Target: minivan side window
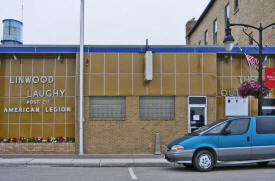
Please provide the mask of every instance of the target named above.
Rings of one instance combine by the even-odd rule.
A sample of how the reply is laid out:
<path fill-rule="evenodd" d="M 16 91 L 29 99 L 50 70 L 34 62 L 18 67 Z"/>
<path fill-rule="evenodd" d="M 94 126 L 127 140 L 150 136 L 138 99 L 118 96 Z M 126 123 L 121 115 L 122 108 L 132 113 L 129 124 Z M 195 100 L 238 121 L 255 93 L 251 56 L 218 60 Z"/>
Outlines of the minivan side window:
<path fill-rule="evenodd" d="M 221 125 L 219 125 L 207 132 L 207 135 L 217 135 L 221 134 L 222 131 L 227 124 L 227 122 L 222 123 Z"/>
<path fill-rule="evenodd" d="M 231 135 L 240 135 L 246 133 L 249 127 L 250 119 L 246 118 L 244 119 L 235 119 L 230 122 L 228 127 L 224 130 L 229 131 L 227 130 L 231 131 Z"/>
<path fill-rule="evenodd" d="M 275 118 L 267 117 L 257 117 L 256 120 L 256 133 L 259 134 L 270 134 L 275 133 Z"/>

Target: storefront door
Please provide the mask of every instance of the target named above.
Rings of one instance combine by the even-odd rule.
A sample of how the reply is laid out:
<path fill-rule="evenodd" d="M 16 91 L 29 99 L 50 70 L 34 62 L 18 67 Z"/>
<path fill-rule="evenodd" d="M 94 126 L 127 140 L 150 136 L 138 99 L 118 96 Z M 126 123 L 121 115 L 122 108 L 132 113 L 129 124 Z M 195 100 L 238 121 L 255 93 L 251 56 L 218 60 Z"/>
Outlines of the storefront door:
<path fill-rule="evenodd" d="M 206 97 L 189 97 L 188 106 L 188 132 L 190 133 L 199 128 L 207 124 L 207 106 Z"/>

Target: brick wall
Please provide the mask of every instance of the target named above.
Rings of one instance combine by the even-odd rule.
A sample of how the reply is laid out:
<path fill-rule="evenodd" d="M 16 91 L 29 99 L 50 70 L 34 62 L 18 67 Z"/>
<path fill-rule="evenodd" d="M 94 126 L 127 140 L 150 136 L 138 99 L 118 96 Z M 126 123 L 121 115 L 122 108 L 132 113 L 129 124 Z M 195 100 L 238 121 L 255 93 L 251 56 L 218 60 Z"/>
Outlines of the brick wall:
<path fill-rule="evenodd" d="M 218 44 L 222 46 L 223 42 L 225 25 L 225 7 L 228 2 L 230 6 L 230 22 L 233 23 L 249 24 L 254 26 L 259 27 L 260 23 L 264 26 L 275 22 L 274 20 L 275 12 L 275 0 L 239 0 L 239 9 L 236 11 L 234 11 L 234 0 L 216 0 L 215 2 L 204 18 L 196 29 L 189 38 L 189 45 L 196 45 L 199 41 L 204 42 L 204 32 L 208 29 L 208 35 L 209 45 L 213 45 L 213 22 L 217 17 L 218 23 Z M 243 32 L 242 27 L 232 27 L 232 34 L 235 40 L 235 43 L 241 45 L 248 45 L 248 38 Z M 275 32 L 271 27 L 263 32 L 263 43 L 270 45 L 275 44 Z M 253 34 L 253 38 L 258 41 L 258 32 L 251 29 L 247 29 L 246 31 Z"/>
<path fill-rule="evenodd" d="M 46 154 L 72 154 L 76 153 L 75 148 L 75 143 L 0 143 L 0 154 Z"/>
<path fill-rule="evenodd" d="M 187 133 L 188 121 L 188 97 L 184 96 L 175 96 L 175 120 L 144 120 L 139 118 L 139 96 L 128 96 L 126 99 L 126 118 L 123 120 L 93 120 L 88 118 L 88 111 L 85 111 L 84 136 L 84 152 L 87 154 L 127 154 L 153 154 L 155 149 L 155 136 L 158 131 L 160 134 L 160 139 L 161 151 L 164 151 L 168 143 L 175 139 L 183 136 Z M 215 118 L 215 97 L 208 97 L 208 116 L 210 121 Z M 87 102 L 85 105 L 85 110 L 87 110 Z"/>
<path fill-rule="evenodd" d="M 194 20 L 196 19 L 193 19 L 189 20 L 186 24 L 186 36 L 188 34 L 196 23 L 197 21 Z M 186 40 L 186 44 L 190 44 L 188 37 Z"/>

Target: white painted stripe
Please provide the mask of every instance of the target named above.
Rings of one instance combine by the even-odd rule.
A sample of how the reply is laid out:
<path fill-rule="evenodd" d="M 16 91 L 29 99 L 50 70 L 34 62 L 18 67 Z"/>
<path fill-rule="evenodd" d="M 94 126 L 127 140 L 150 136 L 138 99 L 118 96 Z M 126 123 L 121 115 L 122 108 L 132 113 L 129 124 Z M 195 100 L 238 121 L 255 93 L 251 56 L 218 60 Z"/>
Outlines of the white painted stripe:
<path fill-rule="evenodd" d="M 131 68 L 132 76 L 131 74 L 132 78 L 132 92 L 131 92 L 133 97 L 134 93 L 134 56 L 132 52 L 132 59 L 131 57 L 132 66 L 132 70 Z"/>
<path fill-rule="evenodd" d="M 19 116 L 19 121 L 18 119 L 19 123 L 18 121 L 19 127 L 19 136 L 21 136 L 21 123 L 20 125 L 21 121 L 21 117 L 22 115 L 20 111 Z M 22 61 L 22 57 L 20 57 L 20 62 L 19 60 L 20 66 L 20 76 L 22 76 L 23 68 Z M 21 107 L 22 105 L 21 101 L 22 103 L 21 95 L 22 97 L 22 85 L 20 85 L 20 91 L 19 89 L 20 94 L 18 95 L 20 95 L 20 99 L 19 97 L 20 102 L 19 106 Z"/>
<path fill-rule="evenodd" d="M 13 96 L 15 97 L 11 97 L 15 99 L 16 98 L 18 99 L 22 98 L 26 98 L 26 96 Z M 63 96 L 61 97 L 68 98 L 75 98 L 75 96 Z M 9 97 L 4 97 L 0 96 L 1 99 L 9 99 Z"/>
<path fill-rule="evenodd" d="M 31 117 L 30 124 L 31 122 L 30 127 L 30 131 L 29 136 L 31 137 L 33 134 L 32 126 L 33 124 L 33 113 L 31 113 Z M 34 70 L 34 54 L 32 57 L 32 76 L 33 78 Z M 33 81 L 31 84 L 31 93 L 33 93 L 33 88 L 34 90 L 33 85 Z M 21 94 L 20 96 L 22 96 Z"/>
<path fill-rule="evenodd" d="M 179 75 L 201 75 L 201 73 L 177 73 Z M 59 76 L 57 75 L 54 77 L 59 78 L 64 78 L 68 77 L 75 78 L 75 76 Z M 11 78 L 17 77 L 19 76 L 0 76 L 0 78 L 8 78 L 13 77 Z M 230 77 L 237 78 L 243 77 L 241 76 L 223 76 L 223 77 L 227 77 L 230 78 Z M 216 76 L 216 74 L 210 73 L 205 73 L 204 71 L 204 75 L 211 75 Z M 144 75 L 144 73 L 133 73 L 133 75 Z M 129 75 L 129 73 L 121 73 L 121 72 L 118 74 L 122 75 Z M 113 76 L 117 75 L 117 73 L 108 73 L 108 75 L 113 75 Z M 165 75 L 171 75 L 171 76 L 175 74 L 175 73 L 165 73 Z M 257 78 L 257 76 L 243 76 L 244 77 Z M 91 74 L 96 75 L 102 75 L 102 73 L 94 73 L 94 72 Z M 154 75 L 158 75 L 161 76 L 161 73 L 154 73 Z M 84 73 L 85 75 L 89 75 L 89 73 Z M 222 77 L 220 76 L 217 77 Z M 24 75 L 23 77 L 25 77 Z"/>
<path fill-rule="evenodd" d="M 11 105 L 11 100 L 10 102 L 11 95 L 11 91 L 10 93 L 11 89 L 11 84 L 9 84 L 9 98 L 8 96 L 9 102 L 8 100 L 9 104 L 9 108 Z M 10 63 L 9 71 L 10 69 L 9 73 L 10 72 L 10 78 L 12 74 L 11 73 L 12 72 L 11 65 L 11 58 L 9 63 Z M 8 122 L 9 123 L 10 123 L 10 113 L 8 113 Z M 9 135 L 10 129 L 9 124 L 8 123 L 8 136 Z"/>
<path fill-rule="evenodd" d="M 51 122 L 37 123 L 25 122 L 27 123 L 19 123 L 22 125 L 30 125 L 28 124 L 37 125 L 50 124 L 55 125 L 59 124 L 60 125 L 65 125 L 63 124 L 68 125 L 74 125 L 74 123 L 56 123 L 58 122 L 55 123 Z M 0 123 L 0 125 L 18 125 L 18 123 Z"/>
<path fill-rule="evenodd" d="M 163 78 L 162 65 L 162 54 L 159 54 L 160 58 L 160 81 L 161 79 L 160 85 L 160 90 L 161 88 L 160 92 L 161 97 L 163 94 L 163 87 L 162 82 L 163 84 Z"/>
<path fill-rule="evenodd" d="M 120 83 L 119 79 L 120 75 L 119 77 L 120 71 L 120 55 L 118 52 L 118 61 L 117 59 L 118 63 L 118 74 L 117 72 L 118 80 L 118 97 L 120 94 L 120 87 L 119 89 Z"/>
<path fill-rule="evenodd" d="M 65 73 L 66 77 L 65 78 L 65 90 L 67 90 L 67 86 L 68 76 L 67 78 L 68 70 L 68 64 L 67 66 L 68 59 L 66 55 L 65 64 L 65 70 L 66 68 Z M 67 115 L 67 112 L 65 112 L 65 125 L 66 125 Z M 65 137 L 67 137 L 67 130 L 66 126 L 65 127 Z M 65 98 L 65 107 L 67 107 L 67 100 L 65 96 L 64 100 Z M 90 79 L 90 76 L 89 77 Z"/>
<path fill-rule="evenodd" d="M 190 71 L 190 53 L 188 53 L 188 95 L 189 97 L 191 92 L 190 85 L 191 87 L 190 76 L 191 76 Z"/>
<path fill-rule="evenodd" d="M 92 91 L 91 79 L 92 71 L 92 61 L 93 63 L 92 57 L 92 53 L 90 53 L 89 60 L 89 68 L 90 70 L 88 74 L 89 76 L 89 91 L 88 95 L 90 95 Z"/>
<path fill-rule="evenodd" d="M 44 77 L 45 75 L 45 56 L 43 56 L 43 71 L 42 72 Z M 42 125 L 44 124 L 44 111 L 40 112 L 42 113 Z M 42 132 L 42 137 L 44 137 L 44 126 L 42 126 Z M 43 90 L 45 90 L 45 86 L 43 83 L 42 87 L 43 85 Z M 42 104 L 42 110 L 44 110 L 44 104 Z M 54 78 L 54 83 L 56 80 L 54 76 Z"/>
<path fill-rule="evenodd" d="M 128 170 L 130 174 L 132 180 L 137 180 L 137 176 L 135 174 L 132 168 L 130 167 L 129 166 Z"/>
<path fill-rule="evenodd" d="M 8 78 L 13 77 L 11 78 L 18 77 L 17 75 L 13 76 L 12 75 L 10 76 L 0 76 L 2 78 Z M 56 76 L 54 77 L 64 78 L 67 76 L 61 75 L 58 76 Z M 76 76 L 69 76 L 69 75 L 66 77 L 73 77 L 73 78 Z M 25 77 L 29 77 L 27 74 L 26 76 L 22 76 Z M 97 74 L 103 74 L 101 73 L 94 73 Z M 90 73 L 86 73 L 84 74 L 88 74 Z M 235 76 L 238 77 L 240 76 Z M 127 74 L 126 72 L 125 74 Z M 141 72 L 140 74 L 142 74 Z M 254 77 L 256 77 L 255 75 Z M 115 74 L 115 73 L 114 72 L 114 74 Z M 32 75 L 33 77 L 33 74 Z M 18 82 L 18 84 L 19 84 L 19 83 Z"/>
<path fill-rule="evenodd" d="M 104 83 L 103 82 L 104 86 L 104 97 L 106 94 L 106 90 L 105 89 L 106 85 L 105 87 L 106 75 L 105 70 L 106 70 L 105 66 L 106 62 L 106 53 L 104 53 L 104 67 L 103 65 L 104 69 L 104 81 L 103 79 Z"/>
<path fill-rule="evenodd" d="M 54 64 L 54 91 L 56 88 L 56 76 L 55 78 L 56 75 L 57 57 L 55 57 Z M 53 122 L 55 125 L 56 119 L 55 121 L 56 117 L 56 113 L 54 111 L 53 116 Z M 57 136 L 55 134 L 55 126 L 53 126 L 53 137 Z M 53 101 L 54 99 L 54 105 L 56 105 L 56 99 L 54 96 Z M 61 63 L 62 60 L 61 59 L 59 63 Z M 45 90 L 45 88 L 42 89 Z M 43 85 L 44 87 L 44 84 Z"/>
<path fill-rule="evenodd" d="M 177 61 L 176 60 L 176 53 L 174 53 L 174 85 L 175 83 L 174 88 L 174 93 L 176 97 L 177 93 L 177 90 L 176 92 L 177 87 L 176 85 L 177 83 L 176 81 L 177 75 L 176 69 L 177 71 L 176 67 L 177 69 L 176 65 Z"/>
<path fill-rule="evenodd" d="M 233 60 L 232 55 L 230 55 L 230 64 L 231 68 L 230 66 L 231 70 L 230 75 L 231 75 L 230 82 L 231 80 L 230 84 L 231 83 L 230 87 L 231 87 L 232 90 L 233 88 L 232 84 L 233 86 L 232 81 L 232 75 L 233 73 L 232 66 L 233 68 L 232 63 L 233 62 L 232 58 Z"/>
<path fill-rule="evenodd" d="M 203 69 L 204 63 L 204 58 L 203 54 L 204 56 L 203 52 L 201 55 L 202 55 L 201 61 L 202 69 L 201 67 L 202 81 L 202 95 L 204 95 L 204 73 Z"/>

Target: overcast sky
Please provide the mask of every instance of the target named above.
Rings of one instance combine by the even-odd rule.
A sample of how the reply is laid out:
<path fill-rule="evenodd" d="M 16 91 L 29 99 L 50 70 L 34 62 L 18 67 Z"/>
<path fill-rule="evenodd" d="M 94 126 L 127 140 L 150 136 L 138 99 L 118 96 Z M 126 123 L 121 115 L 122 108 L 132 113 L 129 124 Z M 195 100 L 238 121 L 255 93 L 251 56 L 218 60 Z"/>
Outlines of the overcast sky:
<path fill-rule="evenodd" d="M 85 45 L 144 45 L 147 37 L 150 45 L 185 45 L 185 26 L 186 22 L 194 17 L 198 19 L 210 0 L 85 0 Z M 0 31 L 0 37 L 3 38 L 3 28 L 2 19 L 15 19 L 23 22 L 23 44 L 51 44 L 72 45 L 79 44 L 80 0 L 0 0 L 0 18 L 1 22 Z"/>

